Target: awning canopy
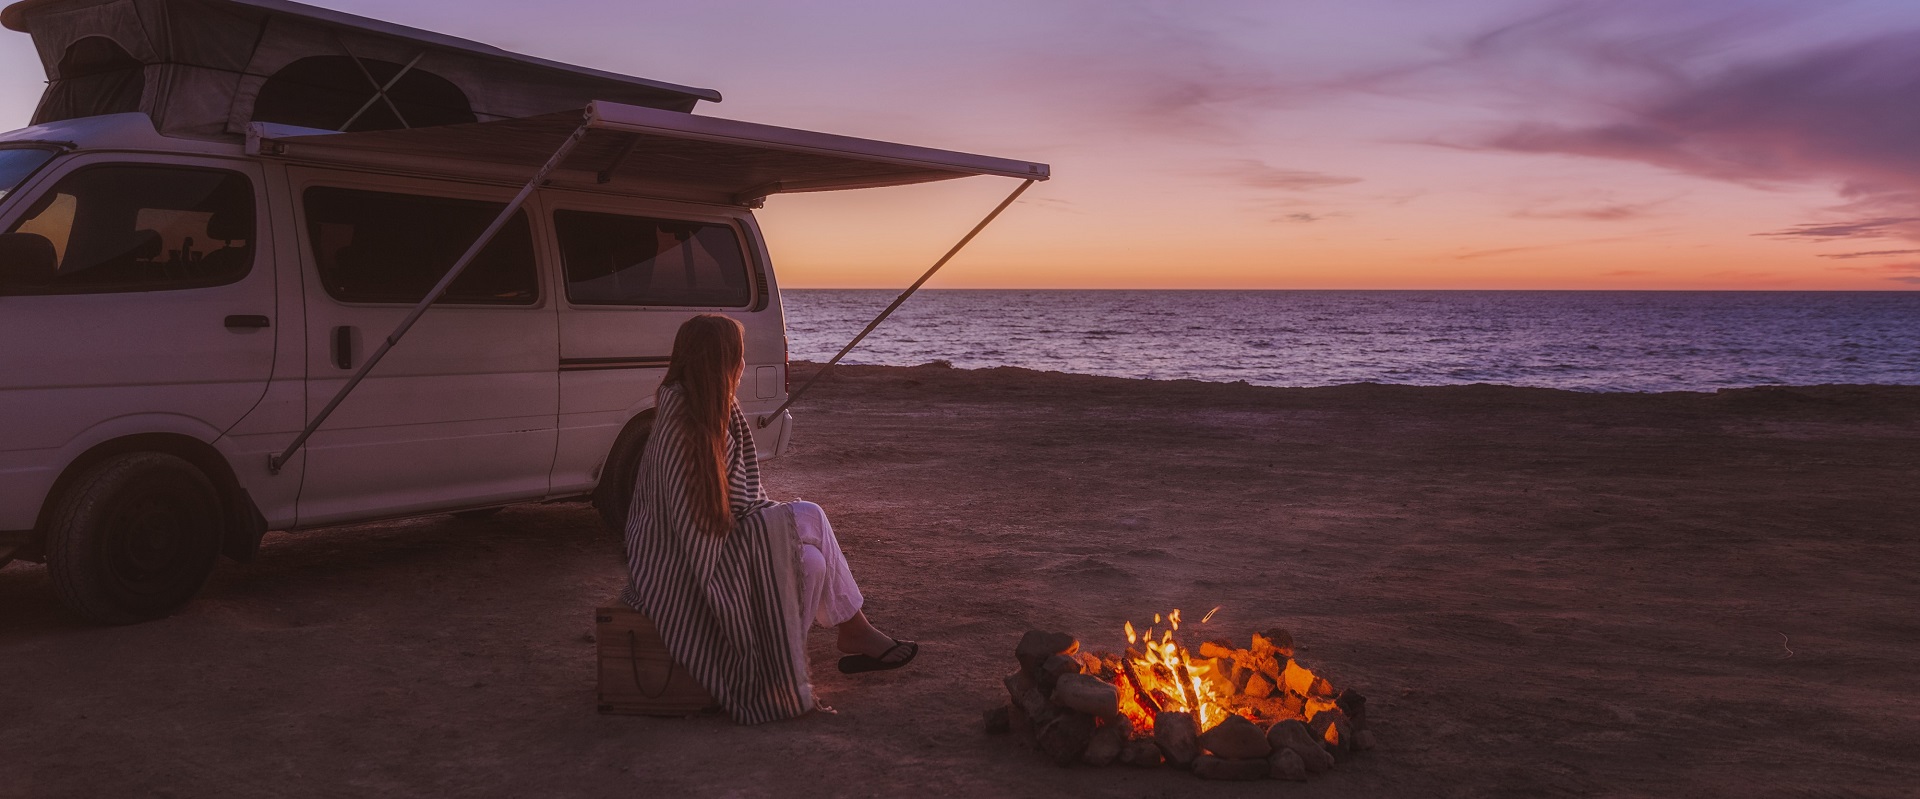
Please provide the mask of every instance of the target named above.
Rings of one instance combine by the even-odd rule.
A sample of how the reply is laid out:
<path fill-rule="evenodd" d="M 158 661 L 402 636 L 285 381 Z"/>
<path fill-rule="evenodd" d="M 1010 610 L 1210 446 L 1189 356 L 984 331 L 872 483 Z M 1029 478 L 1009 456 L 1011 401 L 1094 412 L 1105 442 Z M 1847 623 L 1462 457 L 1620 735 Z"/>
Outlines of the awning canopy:
<path fill-rule="evenodd" d="M 1038 180 L 1049 178 L 1049 165 L 828 134 L 600 101 L 578 111 L 483 123 L 352 133 L 329 133 L 256 123 L 249 134 L 248 151 L 268 156 L 319 163 L 377 166 L 429 172 L 474 172 L 477 167 L 505 168 L 521 176 L 545 163 L 574 131 L 584 124 L 588 131 L 552 176 L 554 184 L 612 184 L 634 187 L 656 195 L 751 206 L 771 194 L 905 185 L 977 175 L 992 175 Z"/>

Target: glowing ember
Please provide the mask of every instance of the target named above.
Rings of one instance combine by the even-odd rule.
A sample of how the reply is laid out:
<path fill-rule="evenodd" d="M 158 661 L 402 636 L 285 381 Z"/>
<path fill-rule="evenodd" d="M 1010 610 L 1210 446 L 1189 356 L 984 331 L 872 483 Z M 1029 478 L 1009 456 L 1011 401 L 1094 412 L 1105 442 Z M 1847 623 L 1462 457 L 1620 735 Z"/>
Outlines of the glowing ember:
<path fill-rule="evenodd" d="M 1151 732 L 1157 711 L 1185 711 L 1193 714 L 1201 730 L 1209 729 L 1236 713 L 1264 726 L 1285 719 L 1311 720 L 1316 714 L 1336 707 L 1334 686 L 1294 660 L 1291 635 L 1276 628 L 1254 635 L 1250 648 L 1237 648 L 1222 639 L 1201 643 L 1197 653 L 1183 645 L 1174 634 L 1181 630 L 1181 610 L 1174 609 L 1163 618 L 1159 613 L 1142 634 L 1130 620 L 1122 626 L 1129 646 L 1125 654 L 1101 656 L 1102 676 L 1118 686 L 1121 712 L 1129 718 L 1137 734 Z M 1221 608 L 1215 607 L 1201 618 L 1203 625 Z"/>

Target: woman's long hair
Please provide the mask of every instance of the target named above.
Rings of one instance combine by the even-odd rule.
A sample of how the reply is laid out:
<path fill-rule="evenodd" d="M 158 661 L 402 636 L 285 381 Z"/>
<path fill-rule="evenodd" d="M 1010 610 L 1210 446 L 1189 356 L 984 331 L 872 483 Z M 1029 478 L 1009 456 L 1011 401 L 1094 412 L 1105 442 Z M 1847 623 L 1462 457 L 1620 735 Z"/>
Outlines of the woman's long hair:
<path fill-rule="evenodd" d="M 689 503 L 703 527 L 716 536 L 730 533 L 733 523 L 729 501 L 726 444 L 734 397 L 744 369 L 744 327 L 737 321 L 724 315 L 700 314 L 686 321 L 677 332 L 668 369 L 660 388 L 677 385 L 682 392 L 685 413 L 678 419 L 689 442 L 694 465 Z M 740 442 L 739 446 L 751 446 L 751 442 Z"/>

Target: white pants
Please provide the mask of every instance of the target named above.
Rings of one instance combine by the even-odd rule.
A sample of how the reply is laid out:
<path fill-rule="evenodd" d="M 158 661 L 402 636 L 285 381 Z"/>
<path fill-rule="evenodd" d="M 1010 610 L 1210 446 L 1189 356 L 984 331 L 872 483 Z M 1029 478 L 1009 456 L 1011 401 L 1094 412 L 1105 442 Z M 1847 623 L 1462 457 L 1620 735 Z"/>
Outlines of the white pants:
<path fill-rule="evenodd" d="M 811 502 L 795 501 L 786 504 L 793 517 L 802 572 L 801 603 L 805 618 L 810 618 L 820 627 L 832 627 L 847 621 L 860 611 L 864 602 L 823 509 Z"/>

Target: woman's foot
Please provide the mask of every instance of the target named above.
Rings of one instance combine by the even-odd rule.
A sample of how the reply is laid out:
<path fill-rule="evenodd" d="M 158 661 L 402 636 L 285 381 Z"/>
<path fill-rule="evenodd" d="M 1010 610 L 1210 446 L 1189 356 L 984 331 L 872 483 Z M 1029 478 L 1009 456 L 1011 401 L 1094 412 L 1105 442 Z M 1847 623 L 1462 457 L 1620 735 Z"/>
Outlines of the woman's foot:
<path fill-rule="evenodd" d="M 897 668 L 912 660 L 917 653 L 917 643 L 909 641 L 899 641 L 874 628 L 862 612 L 857 612 L 855 616 L 837 627 L 838 634 L 837 649 L 849 655 L 841 660 L 840 667 L 843 672 L 852 673 Z"/>

